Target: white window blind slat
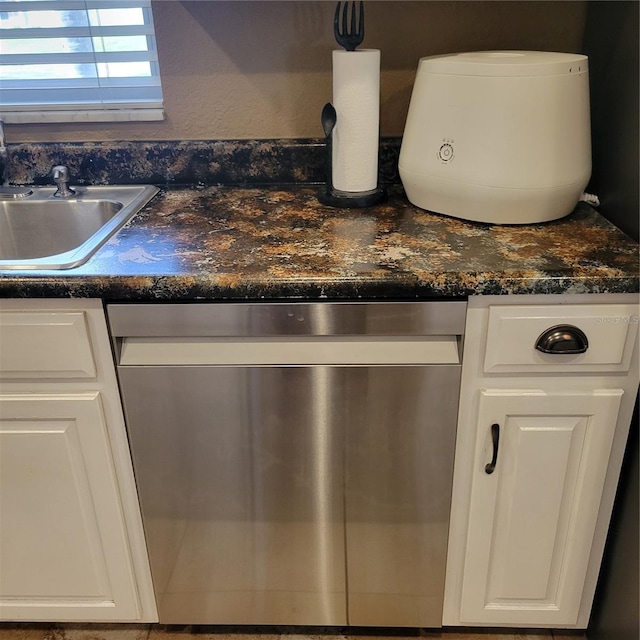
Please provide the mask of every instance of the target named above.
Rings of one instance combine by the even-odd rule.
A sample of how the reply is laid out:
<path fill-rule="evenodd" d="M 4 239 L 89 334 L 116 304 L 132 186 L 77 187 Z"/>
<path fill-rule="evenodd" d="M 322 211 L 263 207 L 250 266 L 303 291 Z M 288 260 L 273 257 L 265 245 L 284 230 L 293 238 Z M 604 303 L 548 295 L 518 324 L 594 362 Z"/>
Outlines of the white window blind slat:
<path fill-rule="evenodd" d="M 0 113 L 6 121 L 24 122 L 26 116 L 17 117 L 13 114 L 38 112 L 38 122 L 46 121 L 46 110 L 56 111 L 55 121 L 60 121 L 62 112 L 82 111 L 84 115 L 79 119 L 89 120 L 91 112 L 100 122 L 108 118 L 108 114 L 94 115 L 103 108 L 112 114 L 119 109 L 126 111 L 137 110 L 140 115 L 135 117 L 117 117 L 113 119 L 145 119 L 139 110 L 150 109 L 150 119 L 158 120 L 158 109 L 162 109 L 162 93 L 150 0 L 15 0 L 11 2 L 0 1 Z"/>
<path fill-rule="evenodd" d="M 43 62 L 37 55 L 31 54 L 19 54 L 11 56 L 4 55 L 0 53 L 0 65 L 4 66 L 15 65 L 22 66 L 26 65 L 43 64 L 49 65 L 58 64 L 86 64 L 99 63 L 122 62 L 144 62 L 157 61 L 157 56 L 152 52 L 140 52 L 132 51 L 130 52 L 97 52 L 93 53 L 87 52 L 75 52 L 52 54 L 47 54 L 46 62 Z"/>
<path fill-rule="evenodd" d="M 43 0 L 12 0 L 10 1 L 0 1 L 0 12 L 6 12 L 22 10 L 18 5 L 28 5 L 28 9 L 33 11 L 58 10 L 63 11 L 83 9 L 116 9 L 137 8 L 142 6 L 149 7 L 151 3 L 147 0 Z"/>
<path fill-rule="evenodd" d="M 38 27 L 13 29 L 5 28 L 0 19 L 0 31 L 2 40 L 24 39 L 35 38 L 33 39 L 56 38 L 79 38 L 102 37 L 116 36 L 120 37 L 140 35 L 145 36 L 154 37 L 154 30 L 152 25 L 137 25 L 134 27 L 119 25 L 91 26 L 74 26 L 64 27 L 54 26 L 43 28 Z"/>
<path fill-rule="evenodd" d="M 99 79 L 94 77 L 92 78 L 67 78 L 58 82 L 53 83 L 45 79 L 35 80 L 27 87 L 19 82 L 9 80 L 4 85 L 4 90 L 9 91 L 13 90 L 30 91 L 34 92 L 44 90 L 54 91 L 60 87 L 66 90 L 75 88 L 80 89 L 84 87 L 90 88 L 101 87 L 107 88 L 120 87 L 129 87 L 133 89 L 140 87 L 142 91 L 146 87 L 157 87 L 157 79 L 151 78 L 142 80 L 126 78 L 105 78 Z"/>

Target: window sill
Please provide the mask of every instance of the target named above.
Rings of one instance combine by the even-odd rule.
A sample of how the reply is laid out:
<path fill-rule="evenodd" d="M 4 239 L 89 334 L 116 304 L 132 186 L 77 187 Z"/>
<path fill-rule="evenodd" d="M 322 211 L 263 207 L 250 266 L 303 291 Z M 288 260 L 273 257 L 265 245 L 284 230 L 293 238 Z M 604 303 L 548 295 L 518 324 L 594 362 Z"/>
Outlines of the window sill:
<path fill-rule="evenodd" d="M 103 109 L 34 111 L 16 111 L 4 110 L 0 108 L 0 117 L 6 124 L 49 123 L 104 122 L 128 122 L 151 121 L 161 121 L 165 119 L 163 108 L 129 109 Z"/>

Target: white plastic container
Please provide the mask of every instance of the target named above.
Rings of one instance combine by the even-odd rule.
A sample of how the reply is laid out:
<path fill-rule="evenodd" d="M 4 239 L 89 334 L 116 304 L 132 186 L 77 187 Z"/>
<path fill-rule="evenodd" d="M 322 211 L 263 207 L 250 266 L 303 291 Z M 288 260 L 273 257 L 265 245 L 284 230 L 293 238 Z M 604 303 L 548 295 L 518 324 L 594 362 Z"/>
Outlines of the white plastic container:
<path fill-rule="evenodd" d="M 421 208 L 460 218 L 488 223 L 515 224 L 544 222 L 565 216 L 573 210 L 588 182 L 591 172 L 591 150 L 588 69 L 588 57 L 575 54 L 521 51 L 491 51 L 429 57 L 420 60 L 409 109 L 399 159 L 399 173 L 409 201 Z"/>

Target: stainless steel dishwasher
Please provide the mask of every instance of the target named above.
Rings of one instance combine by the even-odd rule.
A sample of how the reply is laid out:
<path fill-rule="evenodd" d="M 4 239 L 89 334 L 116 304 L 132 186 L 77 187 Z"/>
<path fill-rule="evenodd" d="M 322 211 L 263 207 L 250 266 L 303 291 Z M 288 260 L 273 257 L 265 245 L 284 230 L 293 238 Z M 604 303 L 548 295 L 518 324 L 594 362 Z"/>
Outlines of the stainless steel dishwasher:
<path fill-rule="evenodd" d="M 108 311 L 161 623 L 393 626 L 441 626 L 454 447 L 466 305 L 465 301 L 404 303 L 266 303 L 108 304 Z"/>

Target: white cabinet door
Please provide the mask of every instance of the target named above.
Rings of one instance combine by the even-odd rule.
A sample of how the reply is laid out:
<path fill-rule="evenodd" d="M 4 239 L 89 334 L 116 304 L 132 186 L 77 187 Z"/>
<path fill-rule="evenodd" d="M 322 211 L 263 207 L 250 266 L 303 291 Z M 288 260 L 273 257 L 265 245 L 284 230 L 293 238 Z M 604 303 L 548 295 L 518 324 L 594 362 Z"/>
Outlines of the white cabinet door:
<path fill-rule="evenodd" d="M 517 625 L 576 625 L 598 511 L 622 394 L 620 389 L 604 389 L 572 393 L 517 390 L 481 390 L 466 554 L 464 564 L 460 620 L 462 624 L 503 623 Z M 490 427 L 499 424 L 499 442 L 495 472 L 487 473 L 485 468 L 494 454 Z"/>
<path fill-rule="evenodd" d="M 45 394 L 5 394 L 0 397 L 0 618 L 11 620 L 134 620 L 141 615 L 136 604 L 138 600 L 110 447 L 99 392 Z"/>

